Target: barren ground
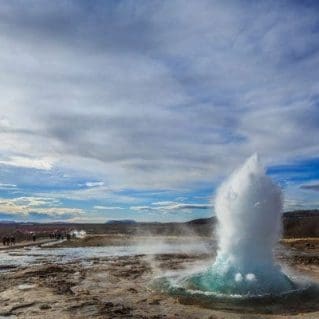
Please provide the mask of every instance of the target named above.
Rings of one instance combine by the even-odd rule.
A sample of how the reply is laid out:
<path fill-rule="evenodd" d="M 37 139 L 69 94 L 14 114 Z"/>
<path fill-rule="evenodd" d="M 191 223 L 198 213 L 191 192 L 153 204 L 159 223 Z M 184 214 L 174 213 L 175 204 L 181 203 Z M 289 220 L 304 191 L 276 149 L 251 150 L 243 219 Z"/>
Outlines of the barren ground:
<path fill-rule="evenodd" d="M 287 307 L 273 313 L 239 313 L 228 311 L 208 309 L 193 305 L 182 304 L 178 299 L 152 290 L 150 284 L 155 276 L 171 271 L 179 271 L 197 264 L 207 262 L 213 257 L 209 254 L 201 253 L 187 254 L 183 253 L 163 254 L 153 255 L 115 256 L 99 258 L 92 258 L 85 263 L 73 261 L 64 264 L 44 262 L 40 265 L 8 269 L 0 274 L 0 318 L 93 318 L 148 318 L 153 319 L 168 318 L 185 319 L 246 318 L 250 319 L 265 318 L 319 318 L 319 303 L 309 303 L 305 302 Z M 277 256 L 280 262 L 301 275 L 305 275 L 319 282 L 319 239 L 301 239 L 297 240 L 287 240 L 282 243 L 289 253 Z M 124 243 L 140 243 L 148 238 L 135 238 L 124 236 L 93 236 L 80 240 L 74 240 L 70 242 L 64 242 L 59 246 L 70 247 L 120 245 Z M 184 242 L 192 242 L 195 238 L 178 238 Z M 169 242 L 175 242 L 175 238 L 165 238 Z"/>

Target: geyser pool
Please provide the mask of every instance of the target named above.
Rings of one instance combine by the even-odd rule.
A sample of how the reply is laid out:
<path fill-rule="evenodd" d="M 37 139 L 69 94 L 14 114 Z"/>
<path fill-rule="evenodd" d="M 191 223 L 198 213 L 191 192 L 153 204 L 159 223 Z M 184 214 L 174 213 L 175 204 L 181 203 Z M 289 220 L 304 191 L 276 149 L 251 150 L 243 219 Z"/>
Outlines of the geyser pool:
<path fill-rule="evenodd" d="M 295 283 L 285 274 L 281 270 L 280 266 L 274 262 L 272 250 L 280 235 L 281 230 L 282 196 L 280 188 L 267 175 L 257 155 L 253 155 L 223 183 L 217 192 L 215 203 L 215 210 L 217 219 L 218 247 L 216 260 L 209 268 L 204 271 L 184 277 L 171 280 L 168 289 L 173 292 L 192 292 L 197 294 L 201 292 L 205 295 L 231 296 L 235 297 L 242 296 L 251 297 L 284 294 L 298 289 Z"/>

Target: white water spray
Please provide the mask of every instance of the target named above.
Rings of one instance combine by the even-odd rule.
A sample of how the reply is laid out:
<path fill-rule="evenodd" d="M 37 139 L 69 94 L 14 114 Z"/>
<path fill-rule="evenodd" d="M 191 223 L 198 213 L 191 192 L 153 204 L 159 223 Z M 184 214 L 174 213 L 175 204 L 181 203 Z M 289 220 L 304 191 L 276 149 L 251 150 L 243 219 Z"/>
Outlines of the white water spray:
<path fill-rule="evenodd" d="M 276 294 L 294 289 L 294 283 L 281 271 L 279 266 L 274 263 L 272 253 L 273 247 L 279 238 L 281 226 L 282 200 L 280 188 L 266 175 L 257 155 L 253 155 L 236 171 L 230 177 L 220 188 L 217 193 L 215 205 L 218 224 L 218 234 L 219 244 L 216 261 L 207 271 L 187 278 L 185 282 L 186 286 L 198 290 L 211 291 L 222 294 L 233 295 L 253 295 Z"/>
<path fill-rule="evenodd" d="M 228 180 L 222 185 L 218 191 L 215 203 L 216 215 L 218 222 L 218 235 L 219 241 L 218 260 L 222 259 L 227 265 L 234 265 L 240 270 L 242 275 L 246 275 L 258 265 L 265 267 L 272 267 L 273 263 L 272 250 L 274 245 L 279 239 L 281 226 L 282 200 L 281 192 L 278 186 L 274 184 L 270 177 L 266 176 L 263 166 L 261 164 L 257 155 L 253 155 L 244 164 L 241 168 L 234 172 Z"/>

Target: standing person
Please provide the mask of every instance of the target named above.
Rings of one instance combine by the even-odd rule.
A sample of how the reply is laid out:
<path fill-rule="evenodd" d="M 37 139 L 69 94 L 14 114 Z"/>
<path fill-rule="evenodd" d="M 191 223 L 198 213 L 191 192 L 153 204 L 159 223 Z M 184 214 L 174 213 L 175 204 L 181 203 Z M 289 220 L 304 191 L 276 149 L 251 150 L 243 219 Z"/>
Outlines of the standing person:
<path fill-rule="evenodd" d="M 32 239 L 34 243 L 36 240 L 36 234 L 34 233 L 32 233 Z"/>
<path fill-rule="evenodd" d="M 7 242 L 7 238 L 5 235 L 2 239 L 3 245 L 6 246 Z"/>
<path fill-rule="evenodd" d="M 10 238 L 10 244 L 11 246 L 15 245 L 15 239 L 14 235 L 11 235 Z"/>

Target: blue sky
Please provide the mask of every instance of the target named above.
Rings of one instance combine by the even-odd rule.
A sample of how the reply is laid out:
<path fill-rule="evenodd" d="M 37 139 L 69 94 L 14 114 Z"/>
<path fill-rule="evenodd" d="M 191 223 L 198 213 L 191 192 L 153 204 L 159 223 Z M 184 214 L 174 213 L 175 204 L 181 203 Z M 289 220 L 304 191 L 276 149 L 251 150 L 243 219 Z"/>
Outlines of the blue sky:
<path fill-rule="evenodd" d="M 318 208 L 319 170 L 319 8 L 315 1 L 93 1 L 12 1 L 0 1 L 0 220 L 104 222 L 109 219 L 134 219 L 142 221 L 179 221 L 212 215 L 214 192 L 223 179 L 252 153 L 259 152 L 268 172 L 283 187 L 286 210 Z"/>

